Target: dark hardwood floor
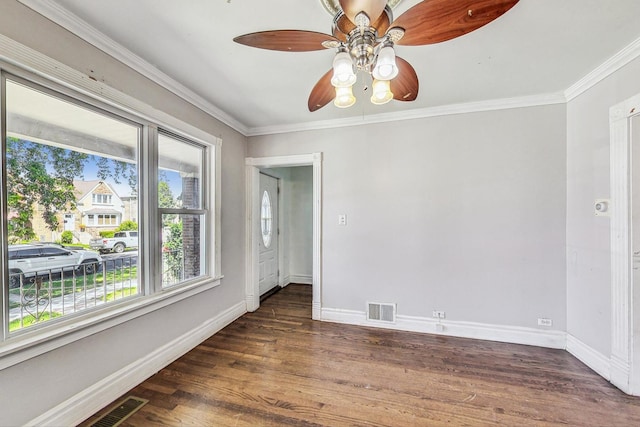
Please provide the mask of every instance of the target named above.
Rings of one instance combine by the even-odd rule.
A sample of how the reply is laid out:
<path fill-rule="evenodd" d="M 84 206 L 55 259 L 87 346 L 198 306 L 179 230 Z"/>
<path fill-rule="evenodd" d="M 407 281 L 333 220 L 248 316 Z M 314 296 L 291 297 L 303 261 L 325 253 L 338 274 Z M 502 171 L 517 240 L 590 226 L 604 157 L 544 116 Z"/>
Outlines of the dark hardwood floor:
<path fill-rule="evenodd" d="M 264 301 L 257 312 L 247 314 L 126 394 L 149 399 L 149 403 L 124 422 L 125 426 L 480 426 L 488 425 L 531 426 L 565 425 L 578 426 L 640 426 L 640 399 L 625 395 L 565 351 L 526 346 L 311 321 L 311 286 L 291 285 Z M 101 412 L 82 424 L 90 425 Z"/>

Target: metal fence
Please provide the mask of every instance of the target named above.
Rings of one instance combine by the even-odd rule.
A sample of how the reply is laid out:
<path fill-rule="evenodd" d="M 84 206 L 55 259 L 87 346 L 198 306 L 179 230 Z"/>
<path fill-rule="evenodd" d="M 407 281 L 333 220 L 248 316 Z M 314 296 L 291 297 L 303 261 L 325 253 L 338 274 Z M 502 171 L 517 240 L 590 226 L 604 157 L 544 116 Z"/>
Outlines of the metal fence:
<path fill-rule="evenodd" d="M 58 269 L 44 270 L 29 275 L 17 274 L 10 274 L 9 301 L 9 332 L 16 332 L 38 324 L 112 302 L 132 297 L 139 294 L 137 275 L 137 255 L 104 260 L 99 264 L 84 264 L 70 271 Z"/>
<path fill-rule="evenodd" d="M 172 286 L 185 280 L 184 255 L 183 248 L 171 249 L 167 249 L 165 248 L 162 253 L 162 286 L 165 287 Z"/>

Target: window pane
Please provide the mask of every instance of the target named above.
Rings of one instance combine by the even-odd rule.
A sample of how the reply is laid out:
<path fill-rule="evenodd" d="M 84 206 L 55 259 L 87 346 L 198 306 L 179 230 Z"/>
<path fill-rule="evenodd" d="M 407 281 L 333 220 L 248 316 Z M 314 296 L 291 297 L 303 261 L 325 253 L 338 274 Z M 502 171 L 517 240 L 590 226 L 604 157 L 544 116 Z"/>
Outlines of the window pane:
<path fill-rule="evenodd" d="M 204 215 L 189 215 L 163 214 L 162 219 L 163 226 L 162 241 L 162 283 L 164 287 L 171 286 L 187 280 L 205 275 L 205 260 Z"/>
<path fill-rule="evenodd" d="M 26 247 L 34 247 L 34 242 L 60 242 L 63 232 L 71 233 L 73 243 L 88 245 L 92 239 L 100 238 L 99 231 L 114 230 L 120 218 L 128 219 L 122 196 L 135 197 L 139 192 L 137 186 L 140 126 L 69 100 L 63 97 L 9 78 L 6 82 L 6 96 L 7 126 L 5 159 L 7 176 L 5 197 L 8 213 L 8 246 L 10 255 L 17 242 Z M 9 303 L 10 331 L 14 332 L 29 326 L 138 293 L 136 256 L 109 266 L 103 264 L 99 253 L 91 250 L 63 250 L 51 245 L 46 247 L 48 257 L 25 257 L 10 263 Z M 28 249 L 23 253 L 34 254 L 34 249 Z M 54 252 L 67 254 L 52 256 Z"/>
<path fill-rule="evenodd" d="M 166 134 L 160 133 L 159 138 L 159 166 L 158 179 L 159 183 L 158 196 L 158 208 L 176 208 L 199 209 L 203 208 L 201 184 L 204 151 L 203 147 L 190 143 Z"/>
<path fill-rule="evenodd" d="M 269 248 L 270 246 L 272 235 L 272 207 L 269 195 L 266 189 L 263 194 L 261 206 L 261 230 L 263 243 L 266 248 Z"/>

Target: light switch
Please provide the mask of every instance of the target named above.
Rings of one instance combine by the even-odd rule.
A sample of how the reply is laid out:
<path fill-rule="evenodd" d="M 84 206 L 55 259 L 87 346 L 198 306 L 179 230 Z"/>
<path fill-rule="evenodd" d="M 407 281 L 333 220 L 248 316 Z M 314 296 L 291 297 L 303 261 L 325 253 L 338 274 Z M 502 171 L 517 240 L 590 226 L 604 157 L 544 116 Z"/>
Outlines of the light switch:
<path fill-rule="evenodd" d="M 346 214 L 339 214 L 338 217 L 338 225 L 346 225 Z"/>

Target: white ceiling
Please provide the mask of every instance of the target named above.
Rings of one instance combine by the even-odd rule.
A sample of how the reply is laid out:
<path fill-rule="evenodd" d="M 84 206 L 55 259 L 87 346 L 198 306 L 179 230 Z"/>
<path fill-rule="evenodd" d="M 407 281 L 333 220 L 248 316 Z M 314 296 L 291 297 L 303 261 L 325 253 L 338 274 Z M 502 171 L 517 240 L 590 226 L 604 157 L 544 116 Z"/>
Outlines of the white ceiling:
<path fill-rule="evenodd" d="M 51 0 L 46 8 L 37 0 L 20 0 L 97 45 L 114 47 L 113 42 L 127 49 L 130 53 L 116 46 L 120 53 L 149 69 L 149 63 L 164 80 L 167 76 L 178 82 L 174 87 L 192 94 L 209 111 L 245 134 L 252 134 L 304 127 L 327 127 L 345 122 L 370 121 L 416 116 L 439 107 L 501 99 L 559 95 L 616 54 L 640 38 L 640 0 L 522 0 L 501 18 L 476 31 L 459 38 L 435 45 L 414 47 L 396 46 L 397 54 L 413 64 L 420 81 L 420 92 L 415 102 L 405 103 L 394 101 L 382 106 L 373 106 L 357 86 L 354 92 L 359 101 L 350 109 L 339 109 L 330 104 L 311 114 L 307 108 L 308 95 L 319 78 L 332 67 L 333 50 L 298 53 L 268 51 L 236 44 L 232 40 L 235 36 L 257 31 L 276 29 L 301 29 L 330 33 L 332 18 L 317 0 Z M 402 0 L 393 13 L 397 17 L 420 0 Z M 359 73 L 359 82 L 366 77 Z"/>

